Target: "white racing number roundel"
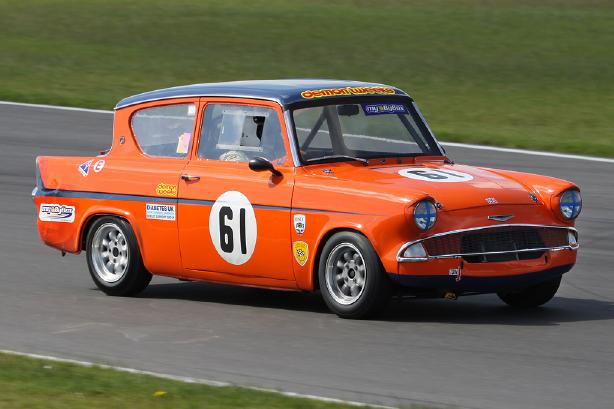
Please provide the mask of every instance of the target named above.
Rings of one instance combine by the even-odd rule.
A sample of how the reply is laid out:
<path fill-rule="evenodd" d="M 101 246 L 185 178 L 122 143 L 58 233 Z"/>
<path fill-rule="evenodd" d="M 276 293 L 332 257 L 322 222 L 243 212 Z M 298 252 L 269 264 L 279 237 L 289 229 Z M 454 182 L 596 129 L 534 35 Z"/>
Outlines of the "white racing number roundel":
<path fill-rule="evenodd" d="M 224 260 L 233 265 L 241 265 L 247 262 L 253 254 L 255 248 L 257 237 L 257 224 L 255 214 L 252 206 L 247 197 L 239 191 L 227 191 L 218 197 L 211 210 L 209 221 L 209 228 L 212 241 L 217 251 Z"/>
<path fill-rule="evenodd" d="M 437 169 L 421 167 L 419 168 L 407 168 L 398 171 L 399 175 L 412 179 L 430 182 L 465 182 L 473 180 L 473 176 L 469 174 L 457 171 L 446 169 Z"/>

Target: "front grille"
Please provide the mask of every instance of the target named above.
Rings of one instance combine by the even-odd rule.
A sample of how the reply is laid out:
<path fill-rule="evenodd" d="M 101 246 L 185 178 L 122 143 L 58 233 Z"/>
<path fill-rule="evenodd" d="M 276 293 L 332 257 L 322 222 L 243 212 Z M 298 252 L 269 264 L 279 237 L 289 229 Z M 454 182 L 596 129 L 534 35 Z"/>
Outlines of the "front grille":
<path fill-rule="evenodd" d="M 472 263 L 535 259 L 541 257 L 544 253 L 544 248 L 554 248 L 568 245 L 567 230 L 562 228 L 542 227 L 508 226 L 504 227 L 495 227 L 472 231 L 465 231 L 431 238 L 424 240 L 423 244 L 429 256 L 460 255 L 466 261 Z M 481 254 L 494 252 L 506 252 L 501 254 Z M 534 251 L 525 251 L 532 249 L 543 249 Z"/>

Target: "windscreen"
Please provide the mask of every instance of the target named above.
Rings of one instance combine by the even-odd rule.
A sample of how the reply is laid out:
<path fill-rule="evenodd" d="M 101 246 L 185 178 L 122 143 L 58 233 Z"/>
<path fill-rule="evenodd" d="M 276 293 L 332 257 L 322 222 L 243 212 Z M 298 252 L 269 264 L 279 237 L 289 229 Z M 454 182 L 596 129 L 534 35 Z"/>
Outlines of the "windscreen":
<path fill-rule="evenodd" d="M 301 157 L 304 162 L 326 161 L 327 157 L 332 160 L 345 156 L 365 159 L 400 156 L 429 156 L 442 154 L 438 146 L 415 107 L 409 102 L 369 102 L 359 103 L 321 105 L 298 108 L 292 111 L 294 124 Z"/>

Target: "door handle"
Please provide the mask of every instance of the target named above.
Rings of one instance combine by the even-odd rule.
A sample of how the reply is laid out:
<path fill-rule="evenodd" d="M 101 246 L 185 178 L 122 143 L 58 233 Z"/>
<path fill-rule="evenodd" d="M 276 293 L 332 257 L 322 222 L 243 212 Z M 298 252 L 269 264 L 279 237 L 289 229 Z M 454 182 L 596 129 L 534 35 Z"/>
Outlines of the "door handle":
<path fill-rule="evenodd" d="M 181 179 L 187 182 L 195 182 L 200 180 L 200 176 L 184 174 L 182 174 L 181 177 Z"/>

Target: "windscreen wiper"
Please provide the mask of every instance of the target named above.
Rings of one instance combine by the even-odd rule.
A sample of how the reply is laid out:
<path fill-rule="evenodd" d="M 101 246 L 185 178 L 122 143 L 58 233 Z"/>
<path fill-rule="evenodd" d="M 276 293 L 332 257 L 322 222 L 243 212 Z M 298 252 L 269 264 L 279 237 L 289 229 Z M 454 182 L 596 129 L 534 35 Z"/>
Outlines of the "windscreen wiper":
<path fill-rule="evenodd" d="M 306 160 L 307 163 L 316 163 L 329 160 L 332 159 L 341 159 L 357 161 L 363 163 L 366 167 L 368 164 L 368 160 L 363 158 L 355 157 L 347 155 L 330 155 L 328 156 L 324 156 L 312 159 Z"/>

